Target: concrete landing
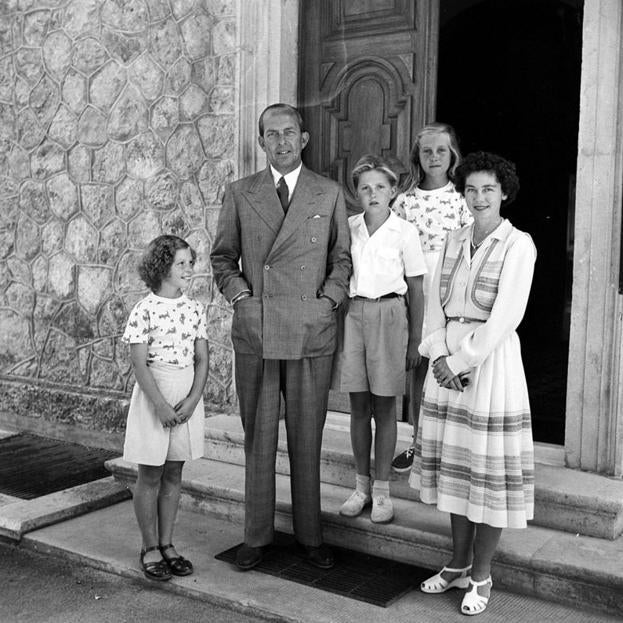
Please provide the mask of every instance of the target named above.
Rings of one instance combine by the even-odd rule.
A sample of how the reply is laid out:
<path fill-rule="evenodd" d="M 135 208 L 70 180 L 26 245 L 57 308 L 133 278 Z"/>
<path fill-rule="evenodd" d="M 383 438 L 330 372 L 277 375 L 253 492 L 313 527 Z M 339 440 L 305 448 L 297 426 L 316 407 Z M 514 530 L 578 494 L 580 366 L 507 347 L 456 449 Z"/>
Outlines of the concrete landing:
<path fill-rule="evenodd" d="M 174 540 L 181 553 L 193 561 L 196 571 L 194 575 L 158 584 L 156 588 L 205 601 L 269 621 L 296 623 L 463 623 L 467 620 L 458 611 L 462 595 L 462 591 L 451 591 L 442 595 L 426 595 L 417 590 L 412 591 L 386 609 L 252 571 L 242 573 L 231 565 L 215 560 L 213 555 L 240 542 L 243 527 L 233 521 L 181 510 L 178 517 Z M 139 535 L 130 500 L 32 532 L 22 537 L 21 546 L 68 559 L 78 564 L 85 564 L 148 584 L 153 588 L 155 584 L 144 579 L 138 567 Z M 530 621 L 541 623 L 612 623 L 618 619 L 586 609 L 571 608 L 507 592 L 495 586 L 488 611 L 477 617 L 480 623 L 524 623 Z"/>

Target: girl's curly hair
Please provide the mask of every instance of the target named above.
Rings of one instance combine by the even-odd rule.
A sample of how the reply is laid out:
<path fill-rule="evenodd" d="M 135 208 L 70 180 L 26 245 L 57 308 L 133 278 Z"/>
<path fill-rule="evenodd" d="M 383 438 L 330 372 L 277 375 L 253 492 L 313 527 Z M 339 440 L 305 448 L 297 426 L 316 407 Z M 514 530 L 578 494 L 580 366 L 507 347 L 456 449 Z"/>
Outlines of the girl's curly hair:
<path fill-rule="evenodd" d="M 493 173 L 500 184 L 502 191 L 508 197 L 502 201 L 502 206 L 506 206 L 512 203 L 516 197 L 520 187 L 519 181 L 514 163 L 498 155 L 492 153 L 481 151 L 472 153 L 468 154 L 457 168 L 455 178 L 455 186 L 457 191 L 464 195 L 466 179 L 470 174 L 478 172 L 486 172 Z"/>
<path fill-rule="evenodd" d="M 141 279 L 148 287 L 153 292 L 157 292 L 160 288 L 163 279 L 169 274 L 175 258 L 176 252 L 181 249 L 190 249 L 193 262 L 196 257 L 196 253 L 185 240 L 173 235 L 161 235 L 150 242 L 138 266 L 138 272 Z"/>

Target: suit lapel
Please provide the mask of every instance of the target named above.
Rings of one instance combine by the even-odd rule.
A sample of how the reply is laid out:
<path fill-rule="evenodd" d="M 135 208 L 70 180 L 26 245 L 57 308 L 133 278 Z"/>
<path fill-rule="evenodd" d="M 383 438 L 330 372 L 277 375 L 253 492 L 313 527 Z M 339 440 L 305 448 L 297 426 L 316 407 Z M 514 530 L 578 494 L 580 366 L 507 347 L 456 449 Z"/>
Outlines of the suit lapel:
<path fill-rule="evenodd" d="M 253 184 L 248 190 L 243 192 L 253 210 L 257 213 L 258 217 L 263 220 L 270 229 L 276 234 L 278 233 L 284 220 L 284 214 L 276 190 L 269 167 L 262 174 L 258 175 Z"/>
<path fill-rule="evenodd" d="M 282 224 L 273 246 L 273 251 L 296 231 L 307 219 L 311 215 L 316 204 L 319 196 L 323 194 L 323 189 L 315 184 L 313 178 L 308 169 L 303 166 L 296 185 L 294 193 L 291 200 L 287 214 Z"/>

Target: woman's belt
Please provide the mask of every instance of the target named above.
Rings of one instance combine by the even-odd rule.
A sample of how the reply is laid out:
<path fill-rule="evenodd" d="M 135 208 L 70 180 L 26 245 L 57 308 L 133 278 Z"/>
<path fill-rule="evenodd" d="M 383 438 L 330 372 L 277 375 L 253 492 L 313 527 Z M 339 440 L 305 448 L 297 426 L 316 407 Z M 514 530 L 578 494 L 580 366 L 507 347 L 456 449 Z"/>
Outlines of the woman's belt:
<path fill-rule="evenodd" d="M 483 323 L 487 321 L 483 319 L 461 316 L 455 316 L 453 317 L 446 317 L 447 323 L 452 321 L 462 323 Z"/>

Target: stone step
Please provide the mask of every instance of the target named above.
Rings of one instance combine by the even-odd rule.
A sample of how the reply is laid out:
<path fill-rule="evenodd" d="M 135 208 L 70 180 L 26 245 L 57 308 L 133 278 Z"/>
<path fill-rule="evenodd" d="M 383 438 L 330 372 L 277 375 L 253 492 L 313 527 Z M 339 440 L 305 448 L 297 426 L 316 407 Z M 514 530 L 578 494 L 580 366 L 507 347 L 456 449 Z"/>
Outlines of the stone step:
<path fill-rule="evenodd" d="M 535 516 L 532 524 L 572 533 L 614 540 L 623 532 L 623 481 L 557 466 L 535 463 Z M 324 430 L 321 469 L 321 478 L 323 482 L 348 488 L 354 487 L 354 471 L 347 416 L 329 412 Z M 205 456 L 217 461 L 244 465 L 244 436 L 239 417 L 216 416 L 206 419 Z M 390 487 L 393 498 L 417 501 L 419 496 L 408 484 L 408 474 L 392 474 Z M 290 475 L 284 422 L 281 422 L 276 467 L 277 474 Z M 411 444 L 411 428 L 409 424 L 398 423 L 397 452 L 405 449 Z"/>
<path fill-rule="evenodd" d="M 576 535 L 532 525 L 525 530 L 504 530 L 495 558 L 492 573 L 496 585 L 516 592 L 568 604 L 597 608 L 603 611 L 623 616 L 623 568 L 620 564 L 623 554 L 623 539 L 611 540 Z M 398 497 L 394 498 L 395 520 L 387 525 L 371 524 L 367 510 L 359 517 L 352 519 L 341 517 L 337 511 L 350 492 L 350 488 L 324 482 L 321 489 L 323 510 L 322 515 L 324 538 L 328 543 L 434 569 L 439 568 L 448 561 L 451 545 L 449 517 L 433 507 Z M 244 469 L 242 465 L 204 458 L 190 463 L 184 469 L 182 504 L 184 508 L 227 520 L 240 525 L 240 540 L 243 541 L 244 495 Z M 275 527 L 291 534 L 291 510 L 289 478 L 279 473 L 276 477 L 276 502 Z M 117 480 L 132 488 L 136 479 L 136 466 L 121 459 L 107 461 L 106 465 Z"/>

